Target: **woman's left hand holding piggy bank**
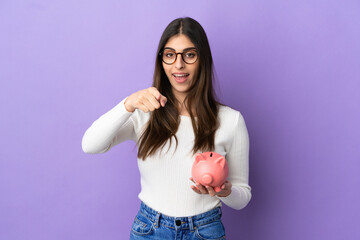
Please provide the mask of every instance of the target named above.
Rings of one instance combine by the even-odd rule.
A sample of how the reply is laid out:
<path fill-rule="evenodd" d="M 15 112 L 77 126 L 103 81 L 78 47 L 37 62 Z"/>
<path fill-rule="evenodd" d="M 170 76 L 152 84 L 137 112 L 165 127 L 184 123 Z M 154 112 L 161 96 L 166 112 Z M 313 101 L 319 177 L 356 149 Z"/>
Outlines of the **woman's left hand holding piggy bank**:
<path fill-rule="evenodd" d="M 217 192 L 215 192 L 214 188 L 210 186 L 205 186 L 199 183 L 196 183 L 192 177 L 190 177 L 190 180 L 196 184 L 196 186 L 192 185 L 191 187 L 193 191 L 199 194 L 208 194 L 211 196 L 226 197 L 230 195 L 231 191 L 232 184 L 227 179 L 225 182 L 221 187 L 221 191 Z"/>

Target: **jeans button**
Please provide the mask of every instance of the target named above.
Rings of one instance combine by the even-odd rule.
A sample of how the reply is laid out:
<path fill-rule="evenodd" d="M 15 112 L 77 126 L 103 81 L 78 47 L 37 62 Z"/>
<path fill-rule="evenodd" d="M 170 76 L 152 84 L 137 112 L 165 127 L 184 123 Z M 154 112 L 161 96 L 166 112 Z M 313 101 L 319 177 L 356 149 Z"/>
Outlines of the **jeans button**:
<path fill-rule="evenodd" d="M 179 226 L 181 225 L 181 221 L 180 220 L 176 220 L 176 225 Z"/>

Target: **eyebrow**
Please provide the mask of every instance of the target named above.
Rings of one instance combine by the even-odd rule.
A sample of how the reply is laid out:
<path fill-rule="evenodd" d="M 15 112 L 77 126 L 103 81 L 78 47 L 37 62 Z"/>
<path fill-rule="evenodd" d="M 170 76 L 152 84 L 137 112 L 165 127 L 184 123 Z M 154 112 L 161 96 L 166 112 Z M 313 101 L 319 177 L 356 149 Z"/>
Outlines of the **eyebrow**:
<path fill-rule="evenodd" d="M 182 50 L 184 51 L 193 49 L 197 49 L 194 47 L 189 47 L 191 48 L 186 48 Z M 176 50 L 170 47 L 166 47 L 163 49 L 169 49 L 175 51 L 176 51 Z"/>

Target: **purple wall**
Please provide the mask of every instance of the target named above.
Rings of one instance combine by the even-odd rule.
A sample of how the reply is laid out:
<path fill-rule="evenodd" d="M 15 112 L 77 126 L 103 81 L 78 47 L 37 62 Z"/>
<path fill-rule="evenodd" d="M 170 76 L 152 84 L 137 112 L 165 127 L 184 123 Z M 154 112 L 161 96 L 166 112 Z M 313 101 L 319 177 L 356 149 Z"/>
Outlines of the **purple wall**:
<path fill-rule="evenodd" d="M 208 34 L 218 78 L 217 89 L 223 102 L 242 112 L 247 123 L 250 137 L 250 181 L 253 197 L 249 205 L 239 212 L 224 206 L 224 221 L 229 239 L 267 240 L 328 239 L 360 239 L 359 221 L 360 215 L 360 146 L 360 109 L 360 1 L 266 1 L 245 0 L 236 2 L 216 1 L 89 1 L 1 0 L 0 5 L 0 127 L 1 137 L 0 166 L 0 239 L 13 240 L 33 239 L 40 240 L 99 240 L 127 239 L 133 219 L 139 207 L 140 180 L 136 162 L 135 144 L 126 141 L 105 154 L 89 155 L 82 152 L 81 145 L 82 136 L 91 123 L 129 94 L 151 85 L 156 49 L 162 32 L 169 22 L 178 17 L 189 16 L 199 21 Z"/>

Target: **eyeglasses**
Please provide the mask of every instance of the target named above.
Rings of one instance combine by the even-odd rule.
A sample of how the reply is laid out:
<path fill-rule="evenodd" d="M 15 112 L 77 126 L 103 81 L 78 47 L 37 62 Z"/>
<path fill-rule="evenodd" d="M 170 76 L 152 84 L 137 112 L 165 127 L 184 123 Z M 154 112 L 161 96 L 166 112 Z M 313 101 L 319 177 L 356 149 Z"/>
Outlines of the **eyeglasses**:
<path fill-rule="evenodd" d="M 166 48 L 161 52 L 160 51 L 159 55 L 162 56 L 162 61 L 166 64 L 170 65 L 176 62 L 178 53 L 179 54 L 181 54 L 182 59 L 185 63 L 190 64 L 192 64 L 196 62 L 198 58 L 199 55 L 195 48 L 190 48 L 186 49 L 185 48 L 183 52 L 176 53 L 176 52 L 174 49 Z"/>

